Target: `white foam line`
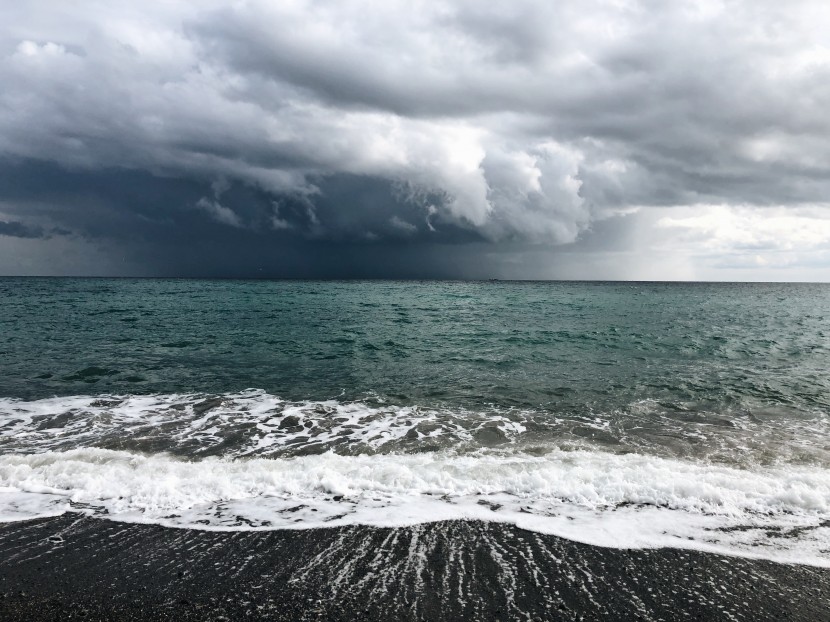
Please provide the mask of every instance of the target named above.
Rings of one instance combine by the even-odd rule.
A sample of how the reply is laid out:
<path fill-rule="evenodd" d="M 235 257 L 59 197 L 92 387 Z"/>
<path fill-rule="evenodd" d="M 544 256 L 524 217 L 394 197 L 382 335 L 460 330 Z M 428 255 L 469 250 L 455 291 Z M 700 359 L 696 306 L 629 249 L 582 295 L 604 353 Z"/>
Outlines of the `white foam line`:
<path fill-rule="evenodd" d="M 117 520 L 202 529 L 229 530 L 300 528 L 348 525 L 404 526 L 440 520 L 467 519 L 498 521 L 591 544 L 616 547 L 680 547 L 830 567 L 830 529 L 821 523 L 830 520 L 830 473 L 817 467 L 780 466 L 749 470 L 634 454 L 621 455 L 598 451 L 554 451 L 545 456 L 499 453 L 340 456 L 332 453 L 288 459 L 212 459 L 185 461 L 164 455 L 147 455 L 98 449 L 80 449 L 63 452 L 0 456 L 0 521 L 58 514 L 73 506 Z"/>
<path fill-rule="evenodd" d="M 507 443 L 525 431 L 523 424 L 499 414 L 457 410 L 438 410 L 404 406 L 372 405 L 361 402 L 341 403 L 333 400 L 312 402 L 288 402 L 260 390 L 252 389 L 241 392 L 216 396 L 196 394 L 163 394 L 147 396 L 82 396 L 54 398 L 26 402 L 9 398 L 0 398 L 0 442 L 16 451 L 39 451 L 96 444 L 102 438 L 135 439 L 162 433 L 163 440 L 173 446 L 184 443 L 203 451 L 219 445 L 233 456 L 266 455 L 311 444 L 324 448 L 345 440 L 352 446 L 375 450 L 408 440 L 446 436 L 449 442 L 471 442 L 476 432 L 482 428 L 497 429 Z M 256 431 L 233 447 L 225 446 L 223 433 L 233 434 L 240 426 L 254 424 Z M 64 415 L 60 428 L 41 429 L 42 423 Z M 205 411 L 200 410 L 205 399 L 211 400 Z"/>

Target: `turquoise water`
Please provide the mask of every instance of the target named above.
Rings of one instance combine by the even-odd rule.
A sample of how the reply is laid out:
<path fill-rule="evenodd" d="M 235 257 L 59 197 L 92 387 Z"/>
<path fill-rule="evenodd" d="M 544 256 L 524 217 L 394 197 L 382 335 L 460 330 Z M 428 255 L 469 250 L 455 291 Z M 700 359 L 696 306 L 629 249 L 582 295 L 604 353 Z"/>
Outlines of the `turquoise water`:
<path fill-rule="evenodd" d="M 358 398 L 377 393 L 399 402 L 438 401 L 557 409 L 611 408 L 642 398 L 736 407 L 746 400 L 805 410 L 830 407 L 830 287 L 824 285 L 778 284 L 523 283 L 509 282 L 309 282 L 63 279 L 1 279 L 0 325 L 2 329 L 0 395 L 28 398 L 91 392 L 221 392 L 256 387 L 297 399 Z"/>
<path fill-rule="evenodd" d="M 653 416 L 678 424 L 702 421 L 725 428 L 778 421 L 796 424 L 822 420 L 830 405 L 830 286 L 807 284 L 719 284 L 507 282 L 324 282 L 60 279 L 4 279 L 0 280 L 1 396 L 30 399 L 76 394 L 229 393 L 255 387 L 290 400 L 381 400 L 389 404 L 484 410 L 523 409 L 544 415 L 619 421 L 647 399 Z M 823 451 L 811 456 L 824 463 Z"/>
<path fill-rule="evenodd" d="M 217 503 L 245 503 L 245 522 L 220 520 L 221 526 L 279 525 L 284 503 L 305 509 L 291 519 L 318 525 L 313 516 L 361 522 L 413 512 L 425 499 L 442 494 L 455 512 L 480 518 L 481 506 L 506 521 L 504 508 L 546 519 L 582 520 L 574 512 L 640 507 L 668 509 L 679 526 L 690 516 L 730 517 L 730 526 L 783 529 L 793 515 L 810 534 L 810 560 L 823 558 L 822 521 L 830 525 L 830 286 L 813 284 L 716 284 L 554 282 L 328 282 L 0 278 L 0 489 L 7 488 L 6 516 L 29 516 L 65 502 L 148 521 L 214 524 Z M 166 497 L 147 485 L 159 476 L 175 483 Z M 689 527 L 676 537 L 714 543 Z M 793 551 L 793 537 L 776 549 Z M 445 516 L 446 504 L 427 513 Z"/>

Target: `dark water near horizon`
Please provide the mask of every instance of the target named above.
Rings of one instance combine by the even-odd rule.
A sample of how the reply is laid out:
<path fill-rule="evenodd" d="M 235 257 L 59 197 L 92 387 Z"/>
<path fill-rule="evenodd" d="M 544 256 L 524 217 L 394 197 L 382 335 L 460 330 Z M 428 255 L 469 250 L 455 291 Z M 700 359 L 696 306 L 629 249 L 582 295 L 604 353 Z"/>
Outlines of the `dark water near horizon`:
<path fill-rule="evenodd" d="M 361 398 L 378 393 L 402 403 L 443 400 L 522 407 L 613 407 L 630 397 L 681 399 L 736 405 L 752 397 L 802 409 L 830 407 L 830 380 L 824 372 L 830 357 L 830 284 L 793 284 L 539 282 L 239 281 L 125 279 L 0 279 L 0 325 L 4 333 L 0 354 L 5 362 L 0 394 L 27 399 L 88 392 L 224 392 L 256 387 L 294 399 Z"/>
<path fill-rule="evenodd" d="M 686 546 L 824 565 L 830 558 L 830 374 L 830 286 L 817 284 L 527 282 L 245 281 L 0 278 L 0 514 L 9 520 L 79 508 L 125 520 L 221 529 L 275 528 L 360 523 L 393 525 L 456 517 L 497 520 L 595 543 L 632 546 Z"/>

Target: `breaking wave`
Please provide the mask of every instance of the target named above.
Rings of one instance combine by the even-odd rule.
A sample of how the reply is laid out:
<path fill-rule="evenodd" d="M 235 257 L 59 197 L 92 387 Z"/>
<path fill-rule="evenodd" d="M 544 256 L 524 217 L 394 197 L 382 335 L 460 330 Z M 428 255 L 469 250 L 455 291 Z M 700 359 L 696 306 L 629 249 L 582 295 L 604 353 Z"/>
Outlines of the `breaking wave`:
<path fill-rule="evenodd" d="M 788 465 L 751 470 L 636 454 L 617 454 L 595 450 L 560 451 L 537 456 L 489 449 L 461 455 L 451 450 L 418 454 L 339 455 L 334 453 L 284 458 L 207 458 L 190 460 L 165 454 L 144 454 L 95 448 L 0 456 L 0 519 L 8 521 L 79 511 L 114 520 L 213 530 L 291 529 L 351 525 L 400 526 L 441 520 L 472 519 L 503 522 L 596 545 L 616 547 L 681 547 L 824 566 L 830 565 L 830 477 L 822 468 Z"/>

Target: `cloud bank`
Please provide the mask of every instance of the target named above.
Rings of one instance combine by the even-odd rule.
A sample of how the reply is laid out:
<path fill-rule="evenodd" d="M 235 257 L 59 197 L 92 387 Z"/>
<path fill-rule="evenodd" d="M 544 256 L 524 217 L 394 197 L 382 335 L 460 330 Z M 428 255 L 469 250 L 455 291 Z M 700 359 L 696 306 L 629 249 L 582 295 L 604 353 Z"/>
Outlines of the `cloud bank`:
<path fill-rule="evenodd" d="M 48 3 L 31 0 L 0 7 L 0 269 L 13 270 L 12 254 L 28 253 L 31 265 L 49 271 L 57 247 L 71 245 L 113 273 L 309 276 L 470 276 L 632 278 L 702 278 L 743 269 L 769 277 L 776 266 L 805 279 L 826 267 L 830 160 L 830 7 L 820 1 L 704 0 L 695 2 L 519 0 L 498 8 L 464 0 L 449 2 L 284 1 Z M 30 242 L 26 248 L 1 246 L 11 236 Z M 651 261 L 664 265 L 664 272 L 643 269 Z"/>

